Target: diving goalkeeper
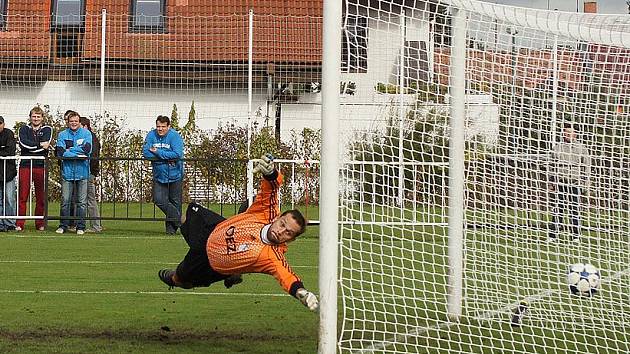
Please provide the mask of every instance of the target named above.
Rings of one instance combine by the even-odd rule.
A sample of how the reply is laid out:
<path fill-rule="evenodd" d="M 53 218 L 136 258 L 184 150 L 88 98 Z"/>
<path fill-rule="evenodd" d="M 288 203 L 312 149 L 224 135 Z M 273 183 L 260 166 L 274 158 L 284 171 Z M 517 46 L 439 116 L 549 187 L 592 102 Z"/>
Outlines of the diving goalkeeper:
<path fill-rule="evenodd" d="M 287 245 L 305 231 L 307 221 L 298 210 L 291 210 L 279 214 L 278 192 L 283 176 L 273 167 L 273 156 L 267 155 L 258 160 L 254 172 L 262 172 L 261 186 L 253 204 L 244 212 L 227 219 L 195 203 L 190 204 L 182 221 L 181 232 L 190 248 L 187 254 L 175 270 L 163 269 L 158 272 L 159 278 L 170 287 L 180 287 L 186 289 L 209 286 L 214 283 L 222 280 L 227 288 L 242 282 L 241 273 L 262 273 L 274 276 L 285 291 L 299 300 L 312 311 L 317 311 L 319 304 L 316 296 L 304 288 L 302 281 L 290 268 L 285 257 Z"/>

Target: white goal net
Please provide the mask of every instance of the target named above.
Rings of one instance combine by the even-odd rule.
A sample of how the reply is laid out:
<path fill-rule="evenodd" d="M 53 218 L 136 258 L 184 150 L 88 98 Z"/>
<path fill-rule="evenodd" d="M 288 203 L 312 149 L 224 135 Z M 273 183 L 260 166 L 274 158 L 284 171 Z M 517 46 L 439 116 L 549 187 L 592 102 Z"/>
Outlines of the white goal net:
<path fill-rule="evenodd" d="M 342 87 L 353 86 L 352 94 L 342 91 L 341 193 L 340 242 L 340 330 L 338 347 L 341 352 L 625 353 L 630 351 L 630 307 L 628 299 L 630 268 L 630 16 L 559 12 L 510 7 L 470 0 L 434 1 L 356 1 L 344 2 L 342 35 Z M 594 297 L 572 295 L 567 278 L 570 265 L 587 262 L 598 268 L 601 279 Z M 463 227 L 461 253 L 449 248 L 459 223 Z M 455 128 L 453 107 L 465 104 L 461 128 Z M 465 56 L 465 75 L 457 78 L 457 55 Z M 463 203 L 448 205 L 456 198 L 458 185 L 463 188 Z M 454 180 L 456 166 L 463 166 L 463 179 Z M 520 304 L 521 316 L 511 319 Z M 455 32 L 466 33 L 462 40 Z"/>

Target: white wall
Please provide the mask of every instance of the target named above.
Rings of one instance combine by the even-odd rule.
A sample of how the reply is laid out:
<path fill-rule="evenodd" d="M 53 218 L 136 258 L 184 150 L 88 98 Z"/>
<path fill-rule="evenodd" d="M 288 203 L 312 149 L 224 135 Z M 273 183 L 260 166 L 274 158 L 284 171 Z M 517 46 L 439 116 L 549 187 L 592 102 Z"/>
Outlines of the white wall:
<path fill-rule="evenodd" d="M 360 97 L 342 96 L 340 110 L 341 116 L 340 128 L 342 137 L 353 131 L 360 130 L 379 131 L 386 127 L 392 117 L 395 123 L 400 114 L 399 109 L 400 95 L 382 94 L 374 94 L 372 102 L 365 102 Z M 499 105 L 492 102 L 492 98 L 487 95 L 468 95 L 467 99 L 466 114 L 466 139 L 486 143 L 488 147 L 498 144 L 499 128 Z M 305 127 L 316 129 L 321 129 L 321 102 L 317 100 L 318 96 L 312 94 L 309 98 L 294 104 L 283 104 L 282 109 L 283 139 L 288 137 L 288 132 L 292 129 L 299 131 Z M 449 115 L 449 106 L 445 104 L 426 104 L 422 106 L 415 106 L 415 95 L 403 95 L 403 113 L 405 117 L 410 109 L 415 109 L 421 116 L 430 110 L 437 110 L 445 115 Z"/>
<path fill-rule="evenodd" d="M 105 95 L 105 110 L 112 114 L 126 119 L 126 127 L 133 129 L 147 130 L 154 127 L 156 116 L 160 114 L 170 116 L 173 104 L 177 104 L 181 125 L 186 123 L 192 101 L 194 101 L 198 126 L 204 129 L 216 128 L 219 123 L 236 119 L 246 126 L 248 112 L 247 89 L 220 90 L 202 89 L 187 90 L 169 89 L 107 88 Z M 12 127 L 18 121 L 28 121 L 28 111 L 37 104 L 50 106 L 52 112 L 64 112 L 70 108 L 85 116 L 93 116 L 101 111 L 100 87 L 78 82 L 49 81 L 39 86 L 0 87 L 0 115 L 4 116 L 8 127 Z M 265 95 L 259 94 L 253 98 L 253 112 L 260 106 L 264 115 L 266 108 Z"/>

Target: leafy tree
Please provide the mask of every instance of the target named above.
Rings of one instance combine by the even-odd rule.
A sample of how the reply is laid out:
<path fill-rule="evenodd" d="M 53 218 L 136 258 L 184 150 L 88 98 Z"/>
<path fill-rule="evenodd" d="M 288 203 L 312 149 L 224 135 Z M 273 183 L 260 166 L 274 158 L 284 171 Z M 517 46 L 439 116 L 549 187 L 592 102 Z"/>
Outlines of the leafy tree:
<path fill-rule="evenodd" d="M 171 114 L 170 120 L 170 124 L 172 128 L 179 132 L 180 131 L 179 122 L 179 116 L 177 106 L 176 104 L 173 104 L 173 108 Z"/>
<path fill-rule="evenodd" d="M 355 142 L 351 148 L 354 153 L 351 159 L 376 163 L 352 166 L 351 176 L 358 181 L 362 181 L 362 193 L 370 202 L 384 203 L 388 200 L 397 196 L 400 185 L 399 172 L 401 167 L 398 163 L 401 153 L 404 162 L 446 162 L 449 154 L 448 123 L 449 116 L 447 112 L 435 108 L 425 112 L 411 110 L 407 115 L 403 129 L 401 134 L 396 118 L 390 118 L 389 123 L 383 132 L 370 132 L 355 137 Z M 445 175 L 441 168 L 428 164 L 419 166 L 409 165 L 403 167 L 404 179 L 403 179 L 405 194 L 417 193 L 420 198 L 424 195 L 445 195 L 441 193 L 432 193 L 427 189 L 436 188 L 441 188 L 445 183 L 444 179 Z M 402 154 L 400 148 L 400 140 L 402 136 Z"/>

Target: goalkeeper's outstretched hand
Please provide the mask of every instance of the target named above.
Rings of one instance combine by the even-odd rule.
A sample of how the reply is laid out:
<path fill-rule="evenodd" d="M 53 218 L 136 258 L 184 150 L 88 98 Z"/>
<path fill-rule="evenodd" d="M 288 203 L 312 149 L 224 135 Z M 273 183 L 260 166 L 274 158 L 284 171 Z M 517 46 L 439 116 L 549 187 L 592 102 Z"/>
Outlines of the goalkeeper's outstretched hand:
<path fill-rule="evenodd" d="M 273 163 L 274 157 L 270 153 L 266 153 L 268 154 L 263 155 L 260 159 L 253 161 L 257 163 L 253 170 L 254 173 L 261 172 L 264 176 L 268 176 L 272 174 L 275 168 Z"/>
<path fill-rule="evenodd" d="M 315 294 L 314 294 L 303 288 L 301 288 L 297 290 L 296 295 L 297 299 L 299 299 L 303 305 L 307 307 L 310 311 L 317 312 L 319 307 L 319 302 Z"/>

